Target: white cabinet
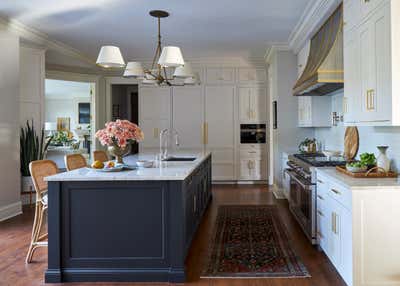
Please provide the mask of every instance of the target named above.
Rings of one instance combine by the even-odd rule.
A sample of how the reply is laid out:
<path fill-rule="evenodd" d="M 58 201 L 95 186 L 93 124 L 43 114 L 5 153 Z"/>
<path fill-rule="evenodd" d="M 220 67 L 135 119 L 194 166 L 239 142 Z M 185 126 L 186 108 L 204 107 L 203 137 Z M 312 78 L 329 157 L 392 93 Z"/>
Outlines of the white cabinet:
<path fill-rule="evenodd" d="M 251 83 L 263 83 L 267 81 L 267 79 L 266 70 L 262 68 L 239 68 L 238 71 L 238 80 L 240 84 Z"/>
<path fill-rule="evenodd" d="M 359 9 L 345 10 L 345 14 L 354 13 L 354 19 L 360 19 L 353 30 L 345 29 L 344 37 L 345 41 L 344 50 L 345 78 L 345 123 L 349 125 L 387 126 L 400 125 L 400 75 L 400 67 L 398 61 L 400 54 L 400 42 L 398 34 L 400 7 L 396 1 L 382 0 L 371 0 L 369 1 L 361 1 Z M 347 9 L 351 9 L 350 5 Z"/>
<path fill-rule="evenodd" d="M 213 173 L 213 180 L 231 180 L 235 179 L 235 118 L 236 114 L 235 95 L 235 88 L 232 86 L 207 86 L 205 89 L 205 140 L 206 150 L 211 151 L 213 155 L 212 169 Z"/>
<path fill-rule="evenodd" d="M 267 107 L 266 90 L 265 88 L 245 87 L 239 87 L 238 91 L 239 95 L 239 105 L 240 123 L 265 123 L 267 119 Z"/>
<path fill-rule="evenodd" d="M 300 51 L 297 56 L 298 68 L 298 76 L 299 78 L 302 74 L 306 66 L 309 55 L 310 49 L 311 41 L 307 41 L 304 46 Z"/>
<path fill-rule="evenodd" d="M 206 83 L 209 84 L 233 84 L 235 81 L 235 69 L 233 68 L 219 67 L 208 67 L 210 68 L 206 68 Z"/>
<path fill-rule="evenodd" d="M 179 148 L 187 150 L 202 150 L 204 145 L 204 133 L 203 129 L 204 117 L 204 106 L 202 88 L 197 86 L 193 87 L 173 87 L 172 104 L 172 123 L 173 127 L 179 134 Z"/>
<path fill-rule="evenodd" d="M 258 145 L 253 147 L 251 146 L 245 147 L 241 147 L 240 152 L 240 161 L 239 180 L 266 180 L 267 174 L 267 166 L 265 146 L 259 147 Z"/>
<path fill-rule="evenodd" d="M 307 96 L 299 96 L 298 99 L 298 127 L 331 127 L 331 98 L 327 96 L 313 96 L 315 97 Z"/>
<path fill-rule="evenodd" d="M 320 246 L 326 254 L 332 263 L 349 286 L 352 285 L 352 224 L 352 219 L 351 208 L 352 203 L 350 191 L 338 185 L 328 178 L 318 173 L 317 178 L 317 231 L 318 241 Z"/>
<path fill-rule="evenodd" d="M 159 148 L 159 135 L 162 129 L 171 128 L 171 88 L 167 87 L 145 87 L 141 86 L 139 90 L 139 123 L 145 135 L 145 139 L 138 144 L 142 150 L 148 148 L 154 149 L 155 148 Z"/>

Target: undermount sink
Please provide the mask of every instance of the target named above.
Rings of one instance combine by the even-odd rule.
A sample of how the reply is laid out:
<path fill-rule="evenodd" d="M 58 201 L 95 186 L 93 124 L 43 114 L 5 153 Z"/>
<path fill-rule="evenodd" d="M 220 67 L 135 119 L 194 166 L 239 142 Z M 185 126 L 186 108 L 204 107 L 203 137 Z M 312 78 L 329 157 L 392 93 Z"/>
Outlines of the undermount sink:
<path fill-rule="evenodd" d="M 164 161 L 192 161 L 196 160 L 196 157 L 178 157 L 172 156 L 174 157 L 169 157 L 165 159 L 161 160 Z"/>

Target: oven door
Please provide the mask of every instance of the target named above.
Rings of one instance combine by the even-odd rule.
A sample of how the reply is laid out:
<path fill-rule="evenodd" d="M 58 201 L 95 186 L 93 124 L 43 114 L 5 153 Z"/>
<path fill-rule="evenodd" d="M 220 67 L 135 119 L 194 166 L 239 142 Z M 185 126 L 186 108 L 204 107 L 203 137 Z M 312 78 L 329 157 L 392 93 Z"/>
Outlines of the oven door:
<path fill-rule="evenodd" d="M 290 177 L 290 193 L 289 206 L 292 212 L 306 234 L 309 239 L 314 243 L 316 242 L 316 190 L 315 185 L 300 177 L 296 173 L 292 171 L 287 171 Z"/>

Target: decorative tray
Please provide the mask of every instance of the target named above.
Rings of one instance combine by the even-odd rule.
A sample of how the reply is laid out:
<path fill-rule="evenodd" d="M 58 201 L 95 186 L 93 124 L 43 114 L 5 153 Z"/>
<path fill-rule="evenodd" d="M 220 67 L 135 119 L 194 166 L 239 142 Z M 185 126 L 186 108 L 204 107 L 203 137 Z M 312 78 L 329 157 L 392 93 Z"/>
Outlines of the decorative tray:
<path fill-rule="evenodd" d="M 364 172 L 362 172 L 356 173 L 348 171 L 345 166 L 336 166 L 336 170 L 349 176 L 356 178 L 394 178 L 398 177 L 398 174 L 390 171 L 386 172 L 376 167 Z"/>

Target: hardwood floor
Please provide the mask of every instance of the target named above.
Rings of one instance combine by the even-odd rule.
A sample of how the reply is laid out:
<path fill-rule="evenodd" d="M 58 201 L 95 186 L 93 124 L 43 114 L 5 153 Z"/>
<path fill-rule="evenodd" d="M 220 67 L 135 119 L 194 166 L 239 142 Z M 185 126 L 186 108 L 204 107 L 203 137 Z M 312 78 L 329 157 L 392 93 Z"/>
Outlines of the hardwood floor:
<path fill-rule="evenodd" d="M 319 251 L 309 243 L 289 211 L 286 200 L 276 200 L 266 186 L 251 186 L 213 185 L 213 201 L 205 216 L 194 240 L 187 260 L 188 282 L 180 285 L 199 286 L 307 286 L 341 286 L 346 285 L 323 253 Z M 208 245 L 217 209 L 220 204 L 278 204 L 279 211 L 295 250 L 306 266 L 312 277 L 296 279 L 292 278 L 270 279 L 199 279 L 200 273 L 207 257 Z M 38 249 L 34 256 L 33 263 L 26 265 L 24 261 L 28 248 L 33 220 L 34 208 L 24 208 L 24 214 L 4 222 L 0 223 L 0 286 L 61 285 L 68 285 L 72 286 L 83 285 L 170 285 L 166 283 L 80 283 L 44 284 L 44 272 L 47 266 L 47 249 Z"/>

